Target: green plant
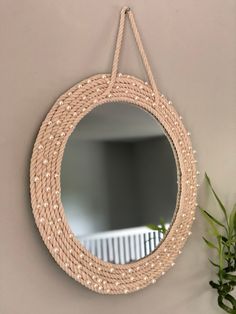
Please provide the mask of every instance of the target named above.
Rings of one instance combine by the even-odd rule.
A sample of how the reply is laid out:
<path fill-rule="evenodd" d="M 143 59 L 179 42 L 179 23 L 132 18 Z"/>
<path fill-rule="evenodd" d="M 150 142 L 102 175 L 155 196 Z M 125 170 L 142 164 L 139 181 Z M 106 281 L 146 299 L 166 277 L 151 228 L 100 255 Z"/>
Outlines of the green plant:
<path fill-rule="evenodd" d="M 145 225 L 152 230 L 159 231 L 159 233 L 162 233 L 160 234 L 165 235 L 167 231 L 166 224 L 163 218 L 162 219 L 161 217 L 160 222 L 158 225 L 154 224 L 151 224 Z"/>
<path fill-rule="evenodd" d="M 210 263 L 216 268 L 216 274 L 218 278 L 217 282 L 211 281 L 209 283 L 212 288 L 217 290 L 218 294 L 218 304 L 226 313 L 236 314 L 236 301 L 235 297 L 230 294 L 234 289 L 236 285 L 236 274 L 235 276 L 236 268 L 236 203 L 231 211 L 232 212 L 228 214 L 225 207 L 213 188 L 209 177 L 205 174 L 206 181 L 216 200 L 222 212 L 224 217 L 224 221 L 222 222 L 217 219 L 204 209 L 199 207 L 203 215 L 207 221 L 210 227 L 209 231 L 212 239 L 209 240 L 203 237 L 204 242 L 206 243 L 208 247 L 214 250 L 217 254 L 217 261 L 213 261 L 209 259 Z"/>

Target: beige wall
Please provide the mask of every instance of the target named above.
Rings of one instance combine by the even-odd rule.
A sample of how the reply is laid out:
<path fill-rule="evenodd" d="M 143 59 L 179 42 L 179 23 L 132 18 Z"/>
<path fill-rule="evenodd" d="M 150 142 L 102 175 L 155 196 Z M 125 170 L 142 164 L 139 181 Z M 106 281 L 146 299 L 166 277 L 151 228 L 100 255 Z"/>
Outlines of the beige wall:
<path fill-rule="evenodd" d="M 29 197 L 29 161 L 35 136 L 42 120 L 56 98 L 66 89 L 76 82 L 97 72 L 109 72 L 111 63 L 114 36 L 116 32 L 118 11 L 125 2 L 117 0 L 82 1 L 78 0 L 48 0 L 34 1 L 30 0 L 12 1 L 0 0 L 1 36 L 0 40 L 1 106 L 0 140 L 1 146 L 1 216 L 0 279 L 0 314 L 59 314 L 90 313 L 167 314 L 171 313 L 182 314 L 212 314 L 220 313 L 215 304 L 215 296 L 208 286 L 211 273 L 207 260 L 207 252 L 201 240 L 202 220 L 198 214 L 193 230 L 193 235 L 189 240 L 175 267 L 155 284 L 140 292 L 125 296 L 103 296 L 90 292 L 68 277 L 54 262 L 41 240 L 32 216 Z M 130 0 L 129 4 L 134 8 L 143 38 L 157 81 L 162 92 L 172 99 L 192 134 L 192 141 L 198 153 L 199 167 L 201 171 L 207 170 L 227 204 L 231 205 L 236 197 L 235 191 L 236 129 L 236 0 L 178 0 Z M 121 70 L 142 77 L 144 73 L 131 40 L 126 42 L 122 60 Z M 202 191 L 199 202 L 204 203 Z"/>

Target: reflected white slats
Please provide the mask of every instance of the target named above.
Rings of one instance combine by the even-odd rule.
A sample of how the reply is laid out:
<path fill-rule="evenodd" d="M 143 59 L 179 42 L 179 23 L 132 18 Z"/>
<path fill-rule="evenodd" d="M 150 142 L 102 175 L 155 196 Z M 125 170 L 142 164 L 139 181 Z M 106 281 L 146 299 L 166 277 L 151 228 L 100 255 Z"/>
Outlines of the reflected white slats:
<path fill-rule="evenodd" d="M 155 248 L 154 237 L 153 233 L 150 233 L 149 236 L 150 243 L 150 247 L 151 253 Z"/>
<path fill-rule="evenodd" d="M 141 258 L 145 257 L 145 234 L 140 234 L 139 237 L 140 250 L 141 254 Z"/>
<path fill-rule="evenodd" d="M 94 255 L 96 255 L 95 251 L 96 253 L 96 246 L 95 241 L 90 241 L 91 245 L 91 247 L 90 252 Z M 86 245 L 85 247 L 87 248 Z"/>
<path fill-rule="evenodd" d="M 129 263 L 131 259 L 130 256 L 129 241 L 129 239 L 127 235 L 125 238 L 124 236 L 125 250 L 125 263 Z"/>
<path fill-rule="evenodd" d="M 134 237 L 133 235 L 129 237 L 130 241 L 130 245 L 131 259 L 132 261 L 136 260 L 135 252 L 135 248 Z"/>
<path fill-rule="evenodd" d="M 150 253 L 150 248 L 149 237 L 149 233 L 145 233 L 144 235 L 145 243 L 145 255 L 151 254 Z"/>
<path fill-rule="evenodd" d="M 153 231 L 145 227 L 139 227 L 137 228 L 125 229 L 99 233 L 81 237 L 78 237 L 81 242 L 92 254 L 105 261 L 117 264 L 124 264 L 129 263 L 144 257 L 151 253 L 158 245 L 163 235 L 157 231 Z"/>
<path fill-rule="evenodd" d="M 124 245 L 124 241 L 123 237 L 119 237 L 118 239 L 119 245 L 119 252 L 120 264 L 125 264 L 125 252 Z"/>
<path fill-rule="evenodd" d="M 107 262 L 109 260 L 108 257 L 108 250 L 107 239 L 103 239 L 101 240 L 102 242 L 102 256 L 103 260 Z M 93 242 L 92 240 L 91 242 Z"/>
<path fill-rule="evenodd" d="M 97 239 L 96 242 L 96 250 L 97 248 L 96 256 L 101 259 L 102 259 L 102 252 L 101 243 L 101 239 Z"/>
<path fill-rule="evenodd" d="M 159 234 L 158 237 L 156 237 L 156 233 L 154 231 L 153 233 L 154 243 L 154 247 L 156 247 L 158 245 L 159 241 Z"/>
<path fill-rule="evenodd" d="M 114 262 L 115 264 L 119 264 L 119 254 L 118 241 L 118 237 L 114 237 L 116 238 L 113 238 L 113 241 L 114 245 L 113 243 L 114 258 Z"/>
<path fill-rule="evenodd" d="M 137 260 L 141 258 L 141 254 L 140 254 L 141 252 L 140 247 L 141 249 L 139 234 L 137 234 L 133 237 L 135 237 L 135 246 L 136 258 Z"/>
<path fill-rule="evenodd" d="M 114 260 L 113 249 L 113 240 L 112 238 L 109 238 L 105 240 L 108 242 L 108 261 L 112 261 Z M 92 239 L 91 241 L 93 241 Z"/>

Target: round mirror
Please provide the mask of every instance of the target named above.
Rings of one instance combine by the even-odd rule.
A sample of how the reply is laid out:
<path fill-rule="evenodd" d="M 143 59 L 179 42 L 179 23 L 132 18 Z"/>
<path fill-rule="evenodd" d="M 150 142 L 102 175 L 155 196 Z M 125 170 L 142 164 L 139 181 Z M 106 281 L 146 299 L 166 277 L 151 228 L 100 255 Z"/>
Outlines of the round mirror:
<path fill-rule="evenodd" d="M 195 211 L 197 192 L 197 177 L 195 152 L 192 147 L 190 133 L 186 131 L 181 117 L 176 111 L 171 101 L 158 92 L 156 94 L 148 84 L 130 75 L 119 74 L 115 80 L 115 85 L 110 94 L 107 88 L 111 75 L 98 74 L 75 85 L 58 98 L 43 122 L 34 145 L 30 168 L 30 184 L 31 200 L 35 221 L 42 237 L 52 256 L 64 271 L 74 279 L 90 289 L 103 294 L 126 294 L 142 289 L 164 275 L 174 264 L 191 232 L 191 225 L 195 218 Z"/>
<path fill-rule="evenodd" d="M 139 107 L 123 102 L 104 104 L 97 107 L 84 117 L 77 126 L 67 142 L 62 163 L 61 182 L 61 195 L 66 217 L 72 231 L 81 242 L 92 254 L 105 261 L 118 264 L 130 263 L 146 256 L 155 250 L 166 233 L 170 225 L 175 211 L 177 195 L 177 172 L 175 158 L 170 144 L 161 126 L 153 116 Z"/>

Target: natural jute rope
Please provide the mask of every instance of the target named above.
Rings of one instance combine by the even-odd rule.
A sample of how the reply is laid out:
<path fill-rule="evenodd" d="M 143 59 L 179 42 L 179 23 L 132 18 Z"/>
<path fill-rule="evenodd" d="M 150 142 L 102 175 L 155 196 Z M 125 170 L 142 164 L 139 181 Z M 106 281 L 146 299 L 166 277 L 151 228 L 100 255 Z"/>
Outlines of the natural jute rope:
<path fill-rule="evenodd" d="M 120 18 L 120 24 L 118 32 L 116 45 L 113 62 L 111 78 L 111 81 L 107 90 L 106 93 L 109 94 L 115 82 L 117 75 L 119 60 L 122 42 L 123 38 L 125 22 L 125 16 L 128 15 L 131 27 L 138 47 L 140 54 L 150 82 L 152 88 L 156 96 L 158 93 L 157 88 L 147 57 L 144 49 L 142 43 L 135 21 L 132 11 L 128 7 L 124 7 L 121 11 Z"/>
<path fill-rule="evenodd" d="M 135 23 L 133 14 L 130 9 L 125 7 L 121 11 L 120 22 L 112 70 L 112 74 L 98 74 L 77 84 L 61 96 L 55 103 L 43 122 L 38 134 L 34 147 L 31 161 L 30 176 L 31 199 L 35 220 L 45 244 L 58 264 L 73 278 L 94 291 L 105 294 L 120 294 L 133 292 L 143 288 L 161 276 L 174 264 L 175 259 L 179 254 L 189 234 L 194 217 L 196 203 L 197 183 L 197 173 L 195 165 L 195 158 L 191 143 L 189 134 L 185 129 L 181 119 L 170 102 L 158 91 Z M 69 137 L 80 120 L 98 105 L 106 104 L 121 101 L 128 102 L 138 106 L 153 115 L 162 125 L 174 150 L 178 171 L 178 184 L 179 188 L 177 205 L 171 227 L 168 233 L 157 249 L 148 256 L 133 263 L 125 265 L 114 265 L 103 261 L 94 256 L 84 248 L 72 232 L 66 220 L 61 200 L 60 171 L 65 146 Z M 125 23 L 125 16 L 128 16 L 150 83 L 149 84 L 129 75 L 117 74 L 119 58 Z"/>

